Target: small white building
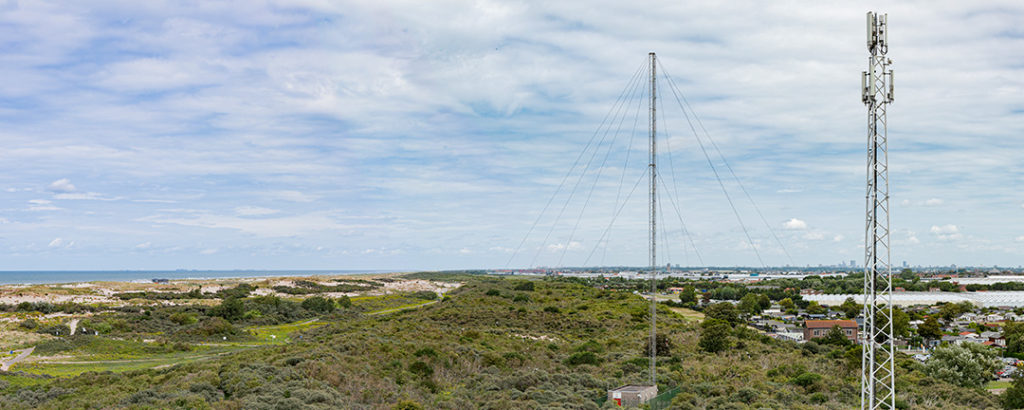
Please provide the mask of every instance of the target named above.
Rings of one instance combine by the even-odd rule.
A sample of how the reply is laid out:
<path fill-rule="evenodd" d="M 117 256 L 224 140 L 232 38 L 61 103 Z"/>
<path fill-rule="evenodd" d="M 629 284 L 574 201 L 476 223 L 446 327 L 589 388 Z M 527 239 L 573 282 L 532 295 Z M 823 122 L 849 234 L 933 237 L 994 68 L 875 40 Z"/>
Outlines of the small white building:
<path fill-rule="evenodd" d="M 638 407 L 657 396 L 658 392 L 657 386 L 643 385 L 626 385 L 608 391 L 608 400 L 619 406 L 632 407 Z"/>

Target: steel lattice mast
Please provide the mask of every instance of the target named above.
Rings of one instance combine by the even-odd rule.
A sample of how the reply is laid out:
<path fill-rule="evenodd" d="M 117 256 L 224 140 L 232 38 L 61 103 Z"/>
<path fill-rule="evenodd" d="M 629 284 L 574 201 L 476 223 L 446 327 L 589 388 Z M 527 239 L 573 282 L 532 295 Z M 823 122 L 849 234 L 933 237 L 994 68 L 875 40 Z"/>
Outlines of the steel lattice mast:
<path fill-rule="evenodd" d="M 650 160 L 649 164 L 650 192 L 649 204 L 650 208 L 649 232 L 650 246 L 649 252 L 651 283 L 651 305 L 650 309 L 651 319 L 650 349 L 650 362 L 651 382 L 652 386 L 657 386 L 656 379 L 656 276 L 657 269 L 656 250 L 656 163 L 657 156 L 656 145 L 656 56 L 654 52 L 649 52 L 650 66 Z"/>
<path fill-rule="evenodd" d="M 867 12 L 867 46 L 870 53 L 868 71 L 862 73 L 862 99 L 868 108 L 867 184 L 866 211 L 863 330 L 861 337 L 863 349 L 861 387 L 861 409 L 895 409 L 894 358 L 891 293 L 892 287 L 892 277 L 890 259 L 890 230 L 886 111 L 888 106 L 893 100 L 893 76 L 890 68 L 891 62 L 887 57 L 887 14 Z"/>

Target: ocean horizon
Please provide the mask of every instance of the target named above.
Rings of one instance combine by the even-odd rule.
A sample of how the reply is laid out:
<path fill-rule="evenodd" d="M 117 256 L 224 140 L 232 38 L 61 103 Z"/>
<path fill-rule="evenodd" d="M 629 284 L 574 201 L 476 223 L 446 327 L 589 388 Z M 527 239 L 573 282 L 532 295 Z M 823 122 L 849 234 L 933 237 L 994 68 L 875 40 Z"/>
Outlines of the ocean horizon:
<path fill-rule="evenodd" d="M 120 282 L 141 281 L 148 281 L 154 279 L 208 279 L 247 278 L 293 276 L 310 276 L 376 274 L 398 272 L 394 270 L 97 270 L 69 271 L 51 270 L 49 271 L 0 271 L 0 285 L 19 284 L 38 284 L 71 283 L 102 281 L 116 281 Z"/>

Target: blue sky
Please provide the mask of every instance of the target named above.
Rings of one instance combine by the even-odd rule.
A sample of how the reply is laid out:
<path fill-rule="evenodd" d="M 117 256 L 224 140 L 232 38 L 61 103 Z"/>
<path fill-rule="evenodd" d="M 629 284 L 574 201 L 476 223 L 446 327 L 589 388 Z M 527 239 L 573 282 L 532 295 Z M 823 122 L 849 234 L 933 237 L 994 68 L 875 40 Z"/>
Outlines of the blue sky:
<path fill-rule="evenodd" d="M 527 232 L 648 51 L 655 50 L 798 265 L 862 261 L 865 161 L 865 109 L 859 100 L 859 75 L 866 65 L 864 14 L 869 8 L 889 13 L 897 99 L 889 112 L 893 261 L 913 264 L 1024 265 L 1024 166 L 1024 7 L 1018 2 L 867 2 L 578 2 L 413 1 L 65 2 L 8 0 L 0 2 L 0 269 L 455 269 L 511 266 L 646 263 L 646 211 L 643 192 L 636 194 L 611 229 L 606 243 L 597 243 L 623 193 L 618 182 L 642 173 L 643 137 L 629 151 L 621 135 L 574 233 L 583 195 L 568 203 L 563 219 L 552 221 L 564 198 L 559 196 L 530 236 Z M 667 203 L 665 254 L 673 264 L 697 265 L 693 244 L 707 265 L 759 265 L 683 119 L 666 116 L 664 148 L 675 164 L 678 206 L 694 241 L 689 247 Z M 766 265 L 790 263 L 736 185 L 726 184 Z M 619 162 L 628 150 L 633 162 Z"/>

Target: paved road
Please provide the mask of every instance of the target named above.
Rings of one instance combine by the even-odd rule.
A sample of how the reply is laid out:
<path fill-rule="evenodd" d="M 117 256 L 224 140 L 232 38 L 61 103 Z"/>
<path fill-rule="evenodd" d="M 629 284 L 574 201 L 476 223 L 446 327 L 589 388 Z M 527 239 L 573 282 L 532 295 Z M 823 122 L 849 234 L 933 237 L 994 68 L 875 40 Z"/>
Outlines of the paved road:
<path fill-rule="evenodd" d="M 35 347 L 31 347 L 31 348 L 19 350 L 20 354 L 13 358 L 0 362 L 0 371 L 8 371 L 11 366 L 25 359 L 34 351 Z"/>

